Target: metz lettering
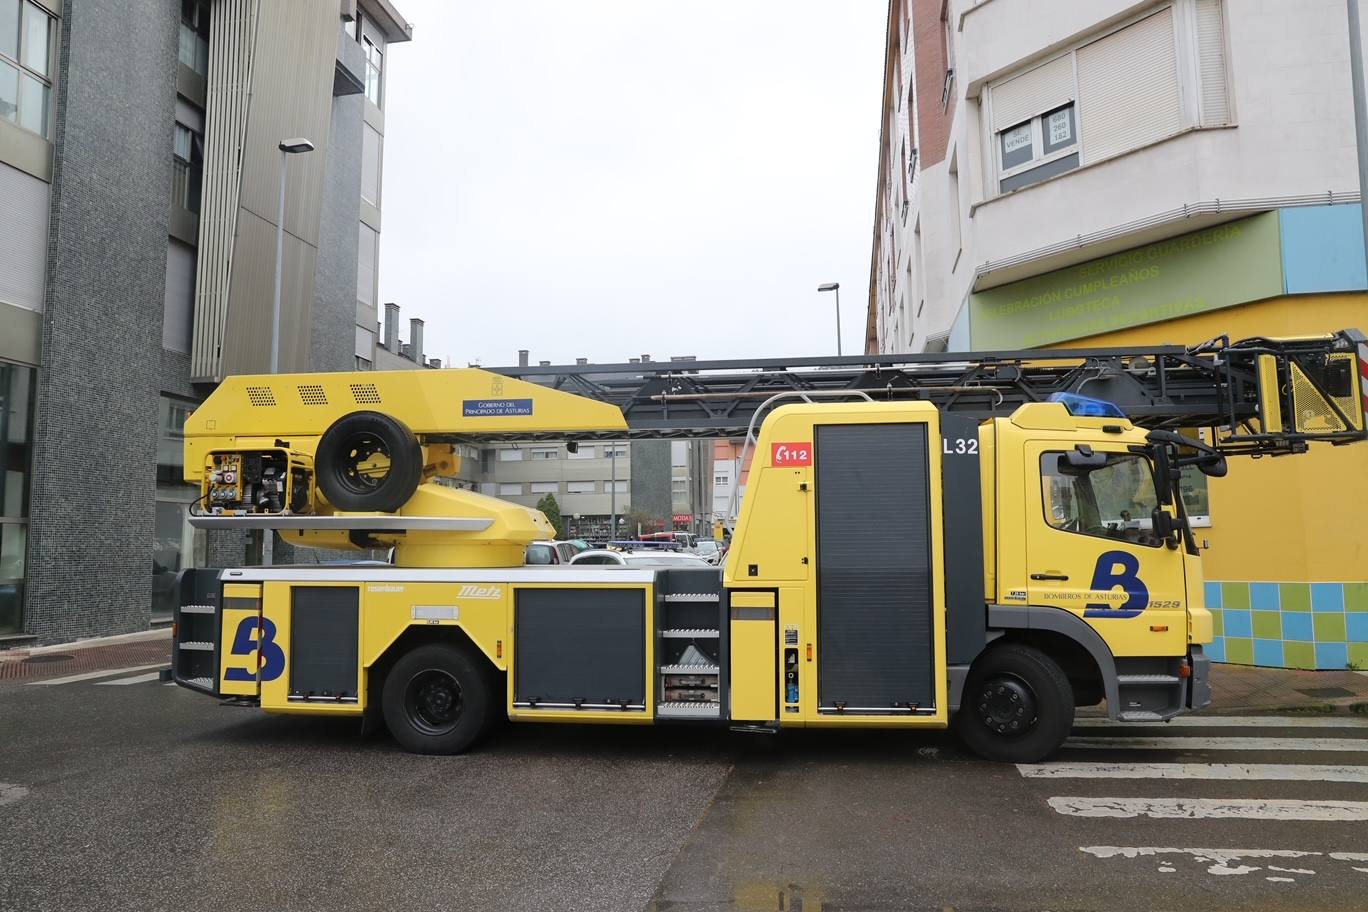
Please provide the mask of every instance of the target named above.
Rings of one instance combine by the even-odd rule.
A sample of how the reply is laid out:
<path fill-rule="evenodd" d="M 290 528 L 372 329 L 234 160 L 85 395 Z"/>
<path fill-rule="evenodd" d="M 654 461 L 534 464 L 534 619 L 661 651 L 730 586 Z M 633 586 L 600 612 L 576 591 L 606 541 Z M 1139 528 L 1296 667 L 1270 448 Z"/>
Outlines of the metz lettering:
<path fill-rule="evenodd" d="M 1104 603 L 1095 603 L 1087 605 L 1084 612 L 1084 617 L 1130 618 L 1138 616 L 1149 604 L 1148 589 L 1138 576 L 1139 560 L 1135 555 L 1121 551 L 1108 551 L 1099 556 L 1090 588 L 1095 592 L 1108 592 L 1120 586 L 1128 595 L 1128 599 L 1118 607 L 1110 607 Z"/>

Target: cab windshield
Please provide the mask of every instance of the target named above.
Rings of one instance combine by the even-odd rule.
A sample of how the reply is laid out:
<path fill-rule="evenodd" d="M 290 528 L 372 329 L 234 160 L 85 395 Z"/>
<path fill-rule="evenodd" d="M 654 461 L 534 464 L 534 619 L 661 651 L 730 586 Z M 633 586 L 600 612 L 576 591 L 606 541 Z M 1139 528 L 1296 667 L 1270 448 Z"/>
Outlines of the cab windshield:
<path fill-rule="evenodd" d="M 1151 513 L 1159 505 L 1151 463 L 1143 456 L 1127 453 L 1105 453 L 1105 464 L 1083 467 L 1070 464 L 1064 452 L 1046 452 L 1041 457 L 1042 494 L 1046 522 L 1055 528 L 1074 533 L 1120 540 L 1151 547 L 1159 547 L 1163 541 L 1152 532 Z"/>

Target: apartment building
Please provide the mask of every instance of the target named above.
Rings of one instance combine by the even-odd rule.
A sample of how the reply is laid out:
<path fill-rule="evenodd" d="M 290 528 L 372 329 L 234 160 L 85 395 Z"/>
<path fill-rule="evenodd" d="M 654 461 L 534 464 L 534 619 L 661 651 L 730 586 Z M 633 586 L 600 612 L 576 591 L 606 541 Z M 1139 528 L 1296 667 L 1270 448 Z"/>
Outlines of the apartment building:
<path fill-rule="evenodd" d="M 1216 336 L 1296 335 L 1364 324 L 1368 301 L 1357 174 L 1346 12 L 1340 0 L 1287 3 L 1252 0 L 1102 0 L 1087 4 L 1024 0 L 892 0 L 890 7 L 865 349 L 871 352 L 1017 349 L 1044 346 L 1194 343 Z M 1208 543 L 1206 601 L 1218 620 L 1212 655 L 1230 662 L 1331 669 L 1368 661 L 1368 583 L 1357 526 L 1356 505 L 1368 501 L 1368 447 L 1351 447 L 1289 460 L 1235 461 L 1226 480 L 1192 483 L 1188 505 Z"/>
<path fill-rule="evenodd" d="M 350 370 L 375 361 L 375 260 L 367 237 L 379 229 L 386 52 L 410 37 L 410 28 L 388 0 L 128 0 L 116 14 L 93 0 L 0 0 L 0 318 L 0 432 L 6 437 L 4 515 L 0 520 L 0 640 L 52 641 L 145 629 L 154 616 L 167 614 L 174 571 L 186 565 L 243 559 L 240 537 L 198 534 L 184 519 L 197 494 L 182 482 L 181 431 L 189 411 L 227 374 L 269 370 L 280 173 L 287 166 L 279 337 L 281 370 Z M 280 143 L 305 138 L 313 150 L 284 155 Z"/>

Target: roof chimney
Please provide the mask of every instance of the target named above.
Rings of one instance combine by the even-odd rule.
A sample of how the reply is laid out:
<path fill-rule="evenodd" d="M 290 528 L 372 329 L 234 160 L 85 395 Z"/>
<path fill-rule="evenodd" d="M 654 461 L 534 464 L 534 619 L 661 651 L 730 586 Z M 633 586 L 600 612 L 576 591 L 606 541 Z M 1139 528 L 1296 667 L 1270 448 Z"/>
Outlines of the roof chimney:
<path fill-rule="evenodd" d="M 438 357 L 432 357 L 428 359 L 427 367 L 435 369 L 440 369 L 442 366 L 442 360 Z"/>
<path fill-rule="evenodd" d="M 636 357 L 629 357 L 628 362 L 632 364 L 636 364 L 641 363 L 641 359 Z"/>
<path fill-rule="evenodd" d="M 551 362 L 548 360 L 539 360 L 539 366 L 545 367 L 550 366 Z"/>
<path fill-rule="evenodd" d="M 400 308 L 395 302 L 385 302 L 384 307 L 385 314 L 384 325 L 384 336 L 383 346 L 392 353 L 399 353 L 398 326 Z"/>
<path fill-rule="evenodd" d="M 642 354 L 640 358 L 641 363 L 647 363 L 651 362 L 651 356 L 648 354 Z"/>
<path fill-rule="evenodd" d="M 423 350 L 423 331 L 424 321 L 419 318 L 410 318 L 410 356 L 417 364 L 421 365 L 425 362 Z"/>
<path fill-rule="evenodd" d="M 574 362 L 578 365 L 584 365 L 588 364 L 588 359 L 585 357 L 577 357 Z"/>
<path fill-rule="evenodd" d="M 525 367 L 529 365 L 529 358 L 530 352 L 526 349 L 518 350 L 518 365 L 521 367 Z"/>

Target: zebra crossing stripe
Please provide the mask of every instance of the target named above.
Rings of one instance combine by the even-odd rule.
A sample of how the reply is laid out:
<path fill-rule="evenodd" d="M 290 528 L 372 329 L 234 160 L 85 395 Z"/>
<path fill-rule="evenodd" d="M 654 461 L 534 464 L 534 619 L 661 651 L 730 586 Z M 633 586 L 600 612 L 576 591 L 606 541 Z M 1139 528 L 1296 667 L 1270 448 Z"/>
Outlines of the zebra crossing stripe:
<path fill-rule="evenodd" d="M 1145 798 L 1092 797 L 1050 797 L 1047 802 L 1057 813 L 1068 816 L 1099 818 L 1226 819 L 1308 821 L 1368 821 L 1368 802 L 1358 801 L 1272 799 Z"/>
<path fill-rule="evenodd" d="M 1334 738 L 1190 737 L 1181 736 L 1165 737 L 1100 737 L 1081 736 L 1068 738 L 1064 744 L 1065 748 L 1085 749 L 1174 750 L 1205 751 L 1311 751 L 1368 752 L 1368 739 Z"/>
<path fill-rule="evenodd" d="M 1368 728 L 1368 718 L 1345 716 L 1323 717 L 1235 716 L 1178 716 L 1166 722 L 1144 723 L 1129 723 L 1115 722 L 1105 718 L 1089 718 L 1075 719 L 1074 728 L 1100 728 L 1118 731 L 1148 727 L 1161 728 L 1180 727 L 1223 728 Z"/>
<path fill-rule="evenodd" d="M 1112 763 L 1082 763 L 1052 762 L 1032 765 L 1018 763 L 1017 768 L 1022 777 L 1042 779 L 1149 779 L 1172 780 L 1267 781 L 1308 781 L 1368 784 L 1368 767 L 1343 765 L 1294 764 Z"/>
<path fill-rule="evenodd" d="M 51 686 L 77 682 L 99 678 L 147 671 L 151 669 L 158 669 L 167 667 L 166 661 L 162 663 L 96 671 L 56 678 L 27 682 L 25 686 Z"/>

